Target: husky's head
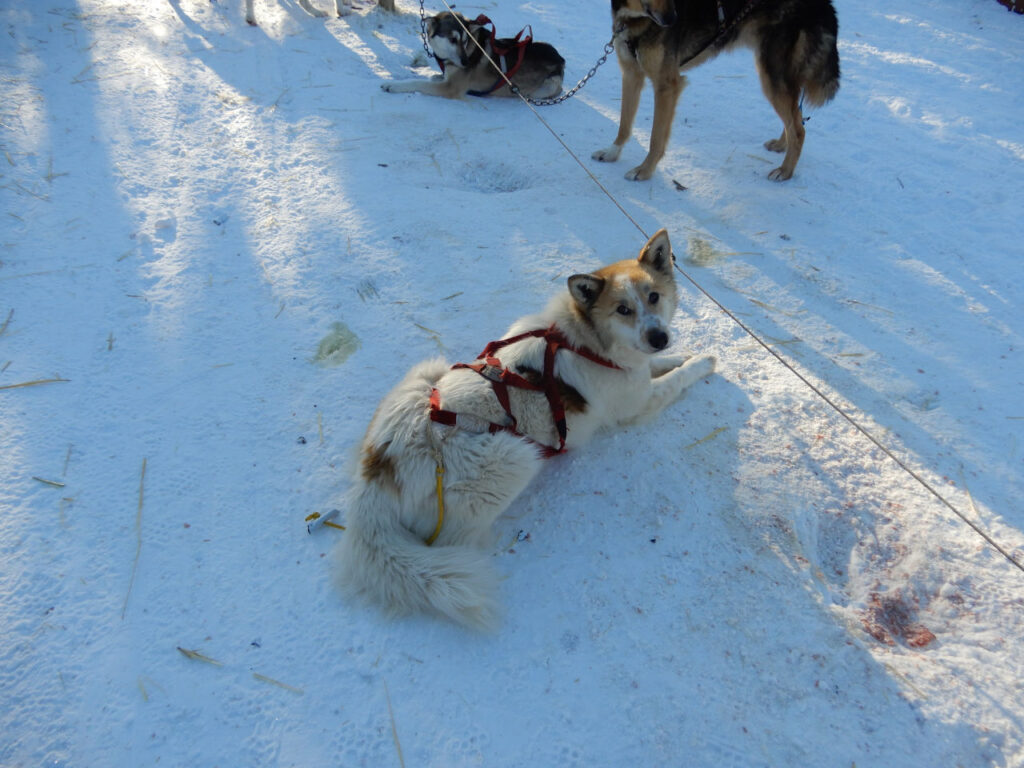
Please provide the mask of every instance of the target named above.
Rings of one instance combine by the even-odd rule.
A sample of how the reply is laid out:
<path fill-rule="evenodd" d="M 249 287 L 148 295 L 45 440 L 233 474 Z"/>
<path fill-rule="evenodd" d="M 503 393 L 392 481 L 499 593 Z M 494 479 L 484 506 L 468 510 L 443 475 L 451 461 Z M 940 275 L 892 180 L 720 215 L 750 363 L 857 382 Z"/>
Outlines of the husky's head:
<path fill-rule="evenodd" d="M 453 66 L 464 68 L 469 65 L 469 57 L 475 51 L 475 46 L 470 37 L 480 29 L 481 25 L 455 12 L 444 12 L 430 18 L 427 23 L 427 34 L 429 45 L 437 58 Z"/>
<path fill-rule="evenodd" d="M 577 310 L 607 346 L 619 346 L 650 354 L 664 350 L 670 343 L 670 324 L 677 302 L 671 247 L 667 232 L 662 228 L 651 238 L 635 260 L 624 260 L 602 268 L 591 274 L 577 274 L 569 278 L 568 285 Z"/>

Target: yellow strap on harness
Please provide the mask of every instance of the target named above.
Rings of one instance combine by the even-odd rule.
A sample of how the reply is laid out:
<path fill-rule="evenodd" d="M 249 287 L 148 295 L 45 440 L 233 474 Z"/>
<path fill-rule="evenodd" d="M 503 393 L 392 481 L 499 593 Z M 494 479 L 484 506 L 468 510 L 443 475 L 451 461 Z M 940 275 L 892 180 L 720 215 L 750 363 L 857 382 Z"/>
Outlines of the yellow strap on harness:
<path fill-rule="evenodd" d="M 322 515 L 318 512 L 314 512 L 304 518 L 304 520 L 307 524 L 307 532 L 312 533 L 314 529 L 323 526 L 334 528 L 340 530 L 346 530 L 345 526 L 330 521 L 339 514 L 339 510 L 334 509 Z"/>
<path fill-rule="evenodd" d="M 436 468 L 436 491 L 438 507 L 438 516 L 435 528 L 431 535 L 427 538 L 425 543 L 429 546 L 433 544 L 440 534 L 443 525 L 445 512 L 444 508 L 443 481 L 444 469 L 439 459 Z M 307 532 L 312 533 L 315 527 L 326 526 L 340 530 L 345 530 L 345 526 L 330 521 L 339 514 L 339 510 L 335 509 L 323 515 L 317 512 L 313 512 L 304 519 L 307 524 Z"/>
<path fill-rule="evenodd" d="M 444 468 L 439 461 L 436 468 L 436 491 L 438 506 L 438 517 L 436 526 L 432 534 L 425 540 L 428 546 L 432 545 L 439 535 L 444 521 L 444 509 L 443 482 Z"/>

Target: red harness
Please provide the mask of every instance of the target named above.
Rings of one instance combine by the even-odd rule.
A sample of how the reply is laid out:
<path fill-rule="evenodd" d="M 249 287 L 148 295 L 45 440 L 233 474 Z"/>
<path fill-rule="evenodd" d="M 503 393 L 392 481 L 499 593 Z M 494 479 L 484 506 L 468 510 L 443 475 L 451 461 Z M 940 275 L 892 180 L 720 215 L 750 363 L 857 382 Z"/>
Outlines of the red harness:
<path fill-rule="evenodd" d="M 489 423 L 489 432 L 506 431 L 538 445 L 546 459 L 565 451 L 567 428 L 564 404 L 558 390 L 558 382 L 554 375 L 555 356 L 559 349 L 565 349 L 605 367 L 620 370 L 619 366 L 584 347 L 574 347 L 555 326 L 544 329 L 538 329 L 489 343 L 477 358 L 477 362 L 470 364 L 456 364 L 451 368 L 473 370 L 490 381 L 499 402 L 509 419 L 509 424 Z M 540 443 L 518 431 L 518 421 L 511 411 L 508 390 L 509 386 L 545 393 L 560 442 L 557 448 Z M 495 353 L 506 346 L 531 337 L 544 339 L 546 343 L 542 378 L 539 384 L 533 383 L 501 364 Z M 440 392 L 434 387 L 429 398 L 431 420 L 449 426 L 456 426 L 457 413 L 440 408 Z"/>
<path fill-rule="evenodd" d="M 468 91 L 467 94 L 473 96 L 486 96 L 493 92 L 503 85 L 507 77 L 510 81 L 524 62 L 526 48 L 532 41 L 532 27 L 528 25 L 519 31 L 515 37 L 511 39 L 509 45 L 499 45 L 494 24 L 486 15 L 481 14 L 472 21 L 484 27 L 490 25 L 490 43 L 492 51 L 492 57 L 499 66 L 504 76 L 498 75 L 493 85 L 488 90 Z M 436 56 L 434 56 L 443 74 L 445 70 L 445 62 Z M 530 31 L 523 37 L 527 30 Z"/>

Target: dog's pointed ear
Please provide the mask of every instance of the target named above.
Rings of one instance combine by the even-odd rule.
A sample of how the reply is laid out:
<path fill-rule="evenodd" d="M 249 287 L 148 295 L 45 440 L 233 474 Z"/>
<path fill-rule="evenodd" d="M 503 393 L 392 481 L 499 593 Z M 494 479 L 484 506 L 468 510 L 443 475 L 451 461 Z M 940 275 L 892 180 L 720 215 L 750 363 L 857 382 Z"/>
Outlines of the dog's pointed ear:
<path fill-rule="evenodd" d="M 640 253 L 638 261 L 649 266 L 659 273 L 671 274 L 674 259 L 669 238 L 666 229 L 662 228 L 651 237 Z"/>
<path fill-rule="evenodd" d="M 568 278 L 568 288 L 577 305 L 586 310 L 590 309 L 598 299 L 605 286 L 605 280 L 595 275 L 589 274 L 576 274 Z"/>

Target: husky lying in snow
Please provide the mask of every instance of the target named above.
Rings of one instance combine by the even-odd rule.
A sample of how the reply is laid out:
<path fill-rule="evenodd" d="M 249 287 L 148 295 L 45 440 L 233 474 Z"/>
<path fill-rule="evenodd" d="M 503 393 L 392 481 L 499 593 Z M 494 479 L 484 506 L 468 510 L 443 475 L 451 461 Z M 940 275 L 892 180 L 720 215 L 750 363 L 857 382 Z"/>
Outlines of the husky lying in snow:
<path fill-rule="evenodd" d="M 492 21 L 483 15 L 471 20 L 457 13 L 443 12 L 428 19 L 426 30 L 428 42 L 443 73 L 432 78 L 391 81 L 381 84 L 385 92 L 417 92 L 454 99 L 466 96 L 515 96 L 504 78 L 511 80 L 524 96 L 541 99 L 554 97 L 561 92 L 564 72 L 564 60 L 552 45 L 541 42 L 534 42 L 531 35 L 521 38 L 496 38 Z M 496 72 L 488 57 L 501 67 L 503 75 Z"/>
<path fill-rule="evenodd" d="M 652 356 L 669 347 L 669 327 L 677 301 L 670 241 L 664 229 L 647 242 L 638 257 L 568 278 L 568 290 L 555 297 L 542 312 L 516 320 L 502 341 L 492 342 L 474 364 L 451 366 L 439 359 L 417 364 L 380 404 L 365 435 L 339 552 L 341 586 L 397 613 L 421 610 L 436 612 L 470 627 L 491 628 L 498 622 L 497 577 L 488 562 L 492 523 L 533 478 L 546 457 L 583 444 L 601 427 L 636 423 L 661 411 L 714 369 L 714 357 Z"/>

